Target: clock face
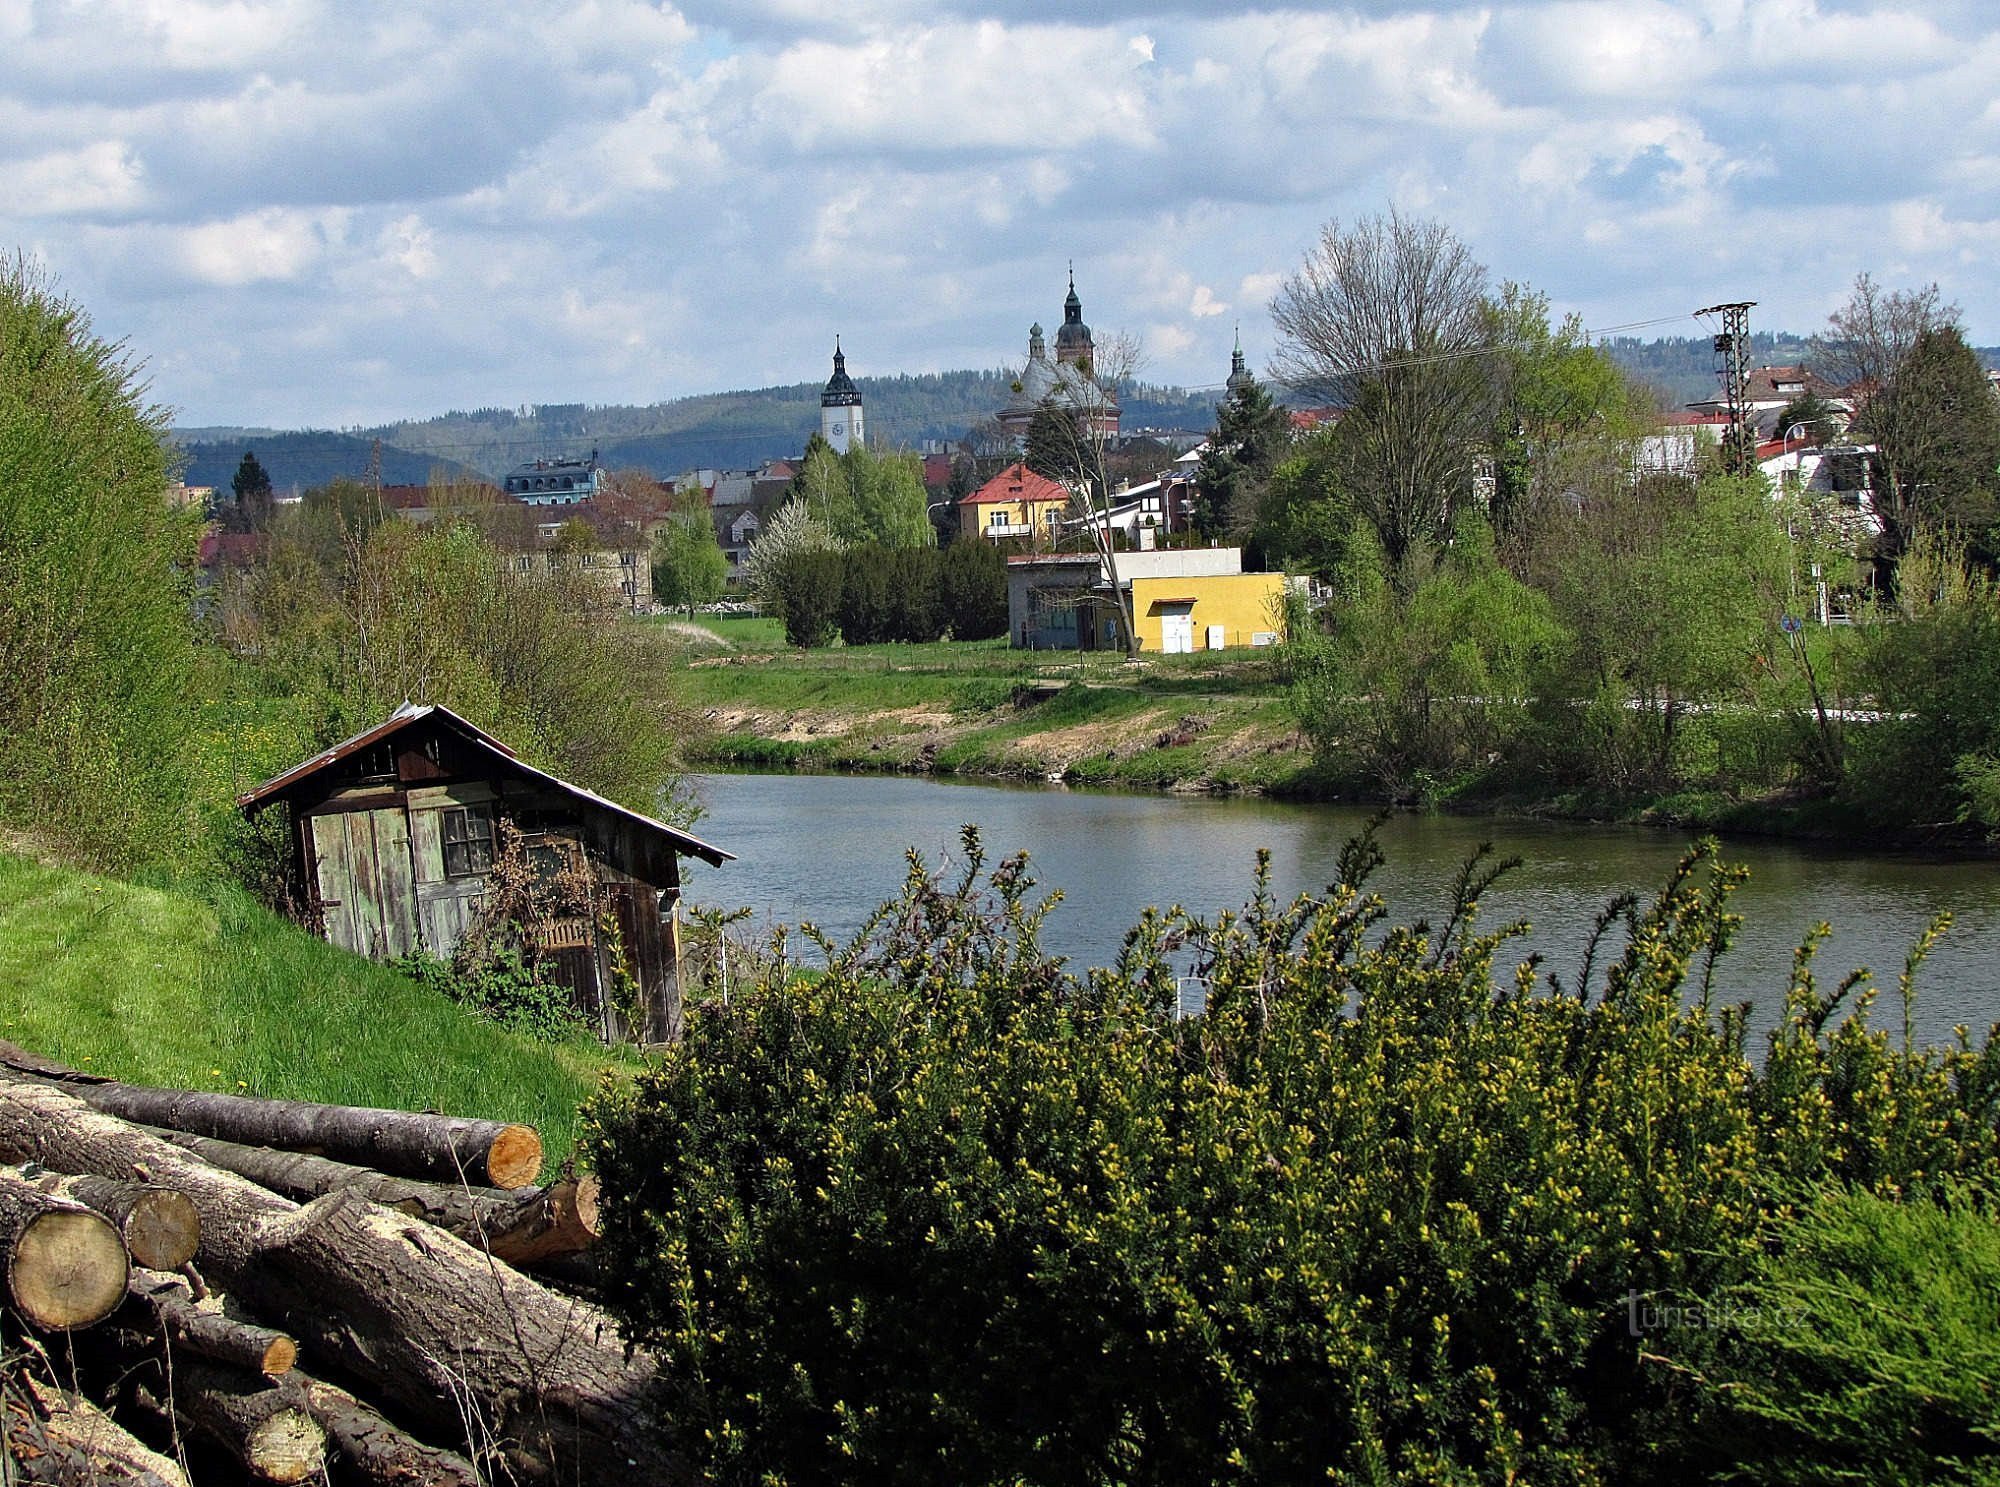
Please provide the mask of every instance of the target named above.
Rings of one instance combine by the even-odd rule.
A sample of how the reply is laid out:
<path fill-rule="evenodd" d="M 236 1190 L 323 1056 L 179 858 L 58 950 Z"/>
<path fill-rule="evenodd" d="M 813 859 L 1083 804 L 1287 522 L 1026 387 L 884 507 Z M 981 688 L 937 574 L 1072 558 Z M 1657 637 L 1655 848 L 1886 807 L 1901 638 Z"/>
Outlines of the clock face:
<path fill-rule="evenodd" d="M 836 437 L 842 435 L 844 431 L 844 425 L 840 422 L 835 422 L 830 425 L 830 434 Z"/>

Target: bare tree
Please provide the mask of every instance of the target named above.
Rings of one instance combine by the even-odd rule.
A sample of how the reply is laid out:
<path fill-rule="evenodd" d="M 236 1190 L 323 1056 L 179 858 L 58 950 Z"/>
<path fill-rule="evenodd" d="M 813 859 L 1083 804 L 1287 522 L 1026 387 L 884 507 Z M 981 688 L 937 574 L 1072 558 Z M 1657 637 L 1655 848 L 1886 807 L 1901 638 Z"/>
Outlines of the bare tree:
<path fill-rule="evenodd" d="M 1905 550 L 1925 515 L 1926 473 L 1935 462 L 1940 439 L 1947 437 L 1930 371 L 1934 358 L 1914 356 L 1920 346 L 1935 345 L 1941 334 L 1960 334 L 1960 307 L 1943 300 L 1935 282 L 1916 290 L 1883 290 L 1866 271 L 1858 275 L 1847 302 L 1829 316 L 1827 330 L 1811 342 L 1812 369 L 1845 389 L 1855 406 L 1854 431 L 1876 447 L 1874 506 L 1883 528 L 1876 550 L 1879 563 L 1893 564 Z"/>
<path fill-rule="evenodd" d="M 1093 357 L 1067 367 L 1045 400 L 1035 426 L 1047 448 L 1046 467 L 1039 472 L 1059 481 L 1070 491 L 1073 517 L 1091 539 L 1112 595 L 1114 616 L 1120 643 L 1129 658 L 1138 655 L 1138 639 L 1118 571 L 1105 456 L 1117 436 L 1117 388 L 1135 377 L 1145 360 L 1139 338 L 1127 332 L 1116 332 L 1097 340 Z"/>
<path fill-rule="evenodd" d="M 1472 457 L 1488 428 L 1493 401 L 1486 271 L 1446 226 L 1392 212 L 1346 226 L 1330 221 L 1298 271 L 1285 280 L 1270 308 L 1281 339 L 1271 369 L 1280 381 L 1345 409 L 1336 436 L 1339 472 L 1359 508 L 1373 520 L 1387 555 L 1399 567 L 1411 552 L 1440 540 L 1472 488 Z"/>

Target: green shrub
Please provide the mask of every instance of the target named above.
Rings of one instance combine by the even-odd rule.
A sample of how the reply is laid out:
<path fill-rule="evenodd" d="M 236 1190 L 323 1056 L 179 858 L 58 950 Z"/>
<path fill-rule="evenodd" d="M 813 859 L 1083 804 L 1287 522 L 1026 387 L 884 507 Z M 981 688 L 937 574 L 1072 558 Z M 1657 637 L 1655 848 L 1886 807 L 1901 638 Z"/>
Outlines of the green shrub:
<path fill-rule="evenodd" d="M 996 544 L 975 535 L 957 540 L 939 554 L 939 605 L 942 622 L 955 640 L 986 640 L 1007 634 L 1008 604 L 1005 559 Z"/>
<path fill-rule="evenodd" d="M 777 570 L 773 581 L 785 627 L 787 644 L 803 649 L 826 645 L 837 638 L 844 586 L 844 559 L 840 551 L 804 550 L 784 558 Z"/>
<path fill-rule="evenodd" d="M 442 958 L 420 950 L 392 960 L 393 968 L 429 989 L 482 1014 L 510 1031 L 545 1041 L 560 1042 L 591 1035 L 592 1030 L 576 1009 L 571 991 L 547 978 L 545 967 L 516 946 L 504 946 L 476 960 Z"/>
<path fill-rule="evenodd" d="M 81 861 L 119 868 L 185 856 L 194 840 L 187 757 L 197 692 L 192 600 L 200 511 L 170 505 L 166 411 L 146 404 L 138 369 L 121 347 L 95 336 L 88 316 L 20 260 L 0 267 L 0 625 L 0 818 Z"/>
<path fill-rule="evenodd" d="M 1774 1219 L 1745 1280 L 1690 1307 L 1649 1309 L 1660 1331 L 1655 1340 L 1701 1381 L 1701 1409 L 1694 1421 L 1719 1469 L 1735 1480 L 1783 1484 L 1868 1482 L 1882 1484 L 1991 1483 L 2000 1479 L 2000 1344 L 1993 1321 L 2000 1312 L 2000 1229 L 1987 1202 L 1962 1193 L 1944 1200 L 1895 1203 L 1861 1191 L 1835 1187 L 1818 1193 L 1795 1212 Z"/>
<path fill-rule="evenodd" d="M 1743 1279 L 1777 1188 L 1836 1174 L 1891 1190 L 1995 1172 L 1992 1054 L 1900 1050 L 1852 1020 L 1835 1029 L 1802 955 L 1786 1021 L 1762 1070 L 1746 1056 L 1741 1012 L 1710 1007 L 1707 974 L 1735 929 L 1726 905 L 1740 874 L 1694 853 L 1648 910 L 1614 905 L 1598 931 L 1628 930 L 1559 984 L 1492 974 L 1509 931 L 1477 932 L 1476 904 L 1496 870 L 1468 864 L 1444 926 L 1387 928 L 1363 880 L 1378 858 L 1368 841 L 1350 844 L 1334 886 L 1284 906 L 1266 896 L 1214 923 L 1154 913 L 1133 930 L 1117 966 L 1079 979 L 1042 951 L 1026 862 L 1011 859 L 985 880 L 975 837 L 961 879 L 941 884 L 915 861 L 903 895 L 809 980 L 777 973 L 690 1013 L 686 1037 L 628 1093 L 595 1104 L 591 1147 L 608 1195 L 610 1303 L 677 1382 L 663 1421 L 709 1480 L 1018 1483 L 1685 1481 L 1693 1447 L 1668 1428 L 1687 1393 L 1626 1326 L 1629 1296 L 1712 1294 Z M 1176 947 L 1195 956 L 1206 1006 L 1183 1018 Z"/>

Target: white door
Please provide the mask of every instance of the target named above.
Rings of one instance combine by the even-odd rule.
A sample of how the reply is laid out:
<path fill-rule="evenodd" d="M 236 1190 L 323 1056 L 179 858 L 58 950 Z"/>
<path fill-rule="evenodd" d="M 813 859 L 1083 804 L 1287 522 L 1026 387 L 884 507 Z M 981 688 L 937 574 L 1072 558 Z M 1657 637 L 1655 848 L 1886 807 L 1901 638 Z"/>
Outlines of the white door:
<path fill-rule="evenodd" d="M 1169 608 L 1162 613 L 1162 651 L 1169 654 L 1192 653 L 1194 630 L 1190 606 Z"/>

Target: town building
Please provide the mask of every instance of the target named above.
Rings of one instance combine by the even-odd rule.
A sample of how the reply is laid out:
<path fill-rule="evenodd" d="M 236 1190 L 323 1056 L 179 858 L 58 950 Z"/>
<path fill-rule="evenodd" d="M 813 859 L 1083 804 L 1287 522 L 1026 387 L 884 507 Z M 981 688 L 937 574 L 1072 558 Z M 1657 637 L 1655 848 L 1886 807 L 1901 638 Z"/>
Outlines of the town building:
<path fill-rule="evenodd" d="M 302 894 L 301 918 L 333 944 L 380 961 L 418 951 L 447 958 L 481 921 L 490 896 L 510 915 L 509 928 L 535 946 L 590 1023 L 608 1040 L 665 1041 L 679 1032 L 679 857 L 691 855 L 718 866 L 733 854 L 525 763 L 503 743 L 443 706 L 405 704 L 388 718 L 283 772 L 238 798 L 247 816 L 285 807 L 290 871 Z"/>
<path fill-rule="evenodd" d="M 587 459 L 539 459 L 516 466 L 503 476 L 502 490 L 529 506 L 554 506 L 573 505 L 589 499 L 602 488 L 604 475 L 594 450 Z"/>
<path fill-rule="evenodd" d="M 1030 470 L 1017 460 L 959 501 L 959 530 L 977 533 L 986 540 L 1025 539 L 1038 545 L 1053 539 L 1071 502 L 1071 493 L 1061 484 Z"/>
<path fill-rule="evenodd" d="M 1117 593 L 1103 559 L 1096 553 L 1012 556 L 1008 563 L 1009 627 L 1015 648 L 1078 650 L 1118 649 L 1119 639 L 1115 602 L 1125 603 L 1141 654 L 1169 654 L 1275 644 L 1281 632 L 1281 611 L 1286 579 L 1281 573 L 1243 573 L 1240 548 L 1192 548 L 1116 553 Z"/>

